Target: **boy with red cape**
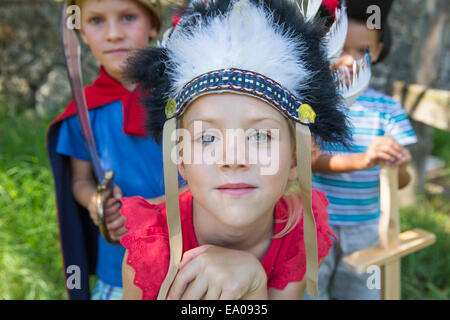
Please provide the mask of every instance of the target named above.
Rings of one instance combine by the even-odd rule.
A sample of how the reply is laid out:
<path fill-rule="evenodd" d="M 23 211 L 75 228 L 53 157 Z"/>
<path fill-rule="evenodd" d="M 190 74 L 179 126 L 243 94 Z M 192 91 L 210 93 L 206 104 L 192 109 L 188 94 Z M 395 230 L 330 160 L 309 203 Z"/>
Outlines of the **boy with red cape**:
<path fill-rule="evenodd" d="M 69 5 L 81 5 L 83 13 L 79 32 L 82 39 L 90 48 L 100 65 L 99 77 L 85 89 L 85 93 L 91 125 L 103 170 L 113 170 L 115 174 L 113 196 L 105 202 L 105 213 L 108 231 L 117 242 L 125 233 L 124 220 L 120 213 L 120 196 L 141 196 L 148 199 L 158 198 L 164 194 L 162 150 L 155 140 L 145 134 L 143 111 L 139 101 L 139 90 L 127 82 L 123 75 L 123 68 L 126 60 L 133 51 L 147 46 L 149 39 L 156 37 L 161 25 L 159 13 L 163 1 L 137 0 L 106 0 L 101 2 L 88 0 L 81 1 L 69 1 Z M 69 299 L 122 299 L 121 265 L 125 249 L 120 245 L 108 243 L 100 234 L 97 225 L 95 208 L 96 184 L 76 113 L 75 105 L 72 101 L 64 112 L 50 125 L 47 136 L 47 147 L 55 182 L 61 249 Z M 91 296 L 88 279 L 90 274 L 96 274 L 98 280 Z M 75 282 L 70 270 L 79 270 L 80 279 Z"/>

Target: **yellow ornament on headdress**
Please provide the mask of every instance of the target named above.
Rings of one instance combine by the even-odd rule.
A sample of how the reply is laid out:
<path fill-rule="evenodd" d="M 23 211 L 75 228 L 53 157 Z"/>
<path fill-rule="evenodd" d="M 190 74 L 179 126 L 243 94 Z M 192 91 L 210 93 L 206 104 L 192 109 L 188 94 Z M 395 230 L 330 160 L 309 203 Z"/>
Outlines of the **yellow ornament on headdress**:
<path fill-rule="evenodd" d="M 298 112 L 299 120 L 304 123 L 314 123 L 315 121 L 316 115 L 314 111 L 310 105 L 306 104 L 303 104 L 299 107 Z"/>
<path fill-rule="evenodd" d="M 174 99 L 170 99 L 167 103 L 165 108 L 166 118 L 170 118 L 173 114 L 176 111 L 177 107 L 176 103 Z"/>

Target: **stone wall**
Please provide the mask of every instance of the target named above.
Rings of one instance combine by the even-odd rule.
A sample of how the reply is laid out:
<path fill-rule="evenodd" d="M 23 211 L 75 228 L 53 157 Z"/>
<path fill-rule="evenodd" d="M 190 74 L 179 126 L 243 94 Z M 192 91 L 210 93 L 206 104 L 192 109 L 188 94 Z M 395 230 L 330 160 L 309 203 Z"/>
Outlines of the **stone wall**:
<path fill-rule="evenodd" d="M 427 1 L 421 0 L 395 0 L 389 18 L 389 22 L 392 29 L 392 39 L 393 41 L 390 54 L 382 63 L 376 65 L 374 69 L 374 74 L 371 85 L 377 89 L 389 94 L 391 91 L 393 81 L 400 80 L 412 83 L 416 81 L 416 73 L 419 67 L 420 53 L 423 43 L 422 38 L 429 36 L 422 33 L 426 31 L 426 26 L 427 22 L 425 16 Z M 450 25 L 447 21 L 443 35 L 441 53 L 436 62 L 437 68 L 440 72 L 433 87 L 445 90 L 450 90 Z M 449 2 L 445 0 L 441 3 L 446 7 L 444 8 L 436 7 L 436 10 L 446 10 L 447 14 L 450 9 Z M 437 1 L 428 1 L 429 2 L 439 2 Z"/>
<path fill-rule="evenodd" d="M 59 26 L 60 4 L 53 0 L 0 0 L 0 96 L 8 108 L 15 110 L 19 110 L 27 108 L 35 108 L 39 114 L 54 113 L 67 103 L 71 96 L 66 75 L 60 42 Z M 373 87 L 389 94 L 394 80 L 411 81 L 414 77 L 418 52 L 423 24 L 424 0 L 395 0 L 390 19 L 393 31 L 393 47 L 390 55 L 385 61 L 374 68 Z M 442 42 L 443 52 L 438 61 L 440 73 L 435 87 L 442 89 L 450 90 L 450 28 L 447 23 L 445 37 Z M 97 73 L 98 66 L 87 48 L 83 48 L 83 71 L 85 84 L 91 82 Z"/>
<path fill-rule="evenodd" d="M 7 102 L 7 107 L 15 111 L 27 108 L 35 108 L 39 114 L 56 112 L 68 101 L 71 95 L 64 64 L 64 60 L 60 43 L 59 22 L 60 6 L 57 2 L 50 0 L 0 0 L 0 97 Z M 83 71 L 86 83 L 92 80 L 97 71 L 95 60 L 84 47 L 83 58 Z"/>

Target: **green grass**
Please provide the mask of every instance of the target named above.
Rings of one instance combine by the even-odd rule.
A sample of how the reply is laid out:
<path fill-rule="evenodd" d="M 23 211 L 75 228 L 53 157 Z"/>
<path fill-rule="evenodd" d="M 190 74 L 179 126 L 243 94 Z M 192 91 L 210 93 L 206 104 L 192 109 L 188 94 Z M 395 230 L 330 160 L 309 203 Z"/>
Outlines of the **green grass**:
<path fill-rule="evenodd" d="M 402 280 L 402 299 L 450 299 L 450 201 L 439 196 L 435 196 L 427 199 L 423 204 L 413 208 L 401 208 L 401 228 L 403 232 L 414 228 L 421 228 L 434 233 L 436 236 L 436 242 L 429 247 L 405 257 L 401 260 Z"/>
<path fill-rule="evenodd" d="M 59 244 L 53 181 L 45 147 L 45 136 L 49 119 L 38 119 L 21 115 L 12 116 L 6 114 L 0 106 L 0 299 L 66 299 L 66 295 Z M 422 203 L 414 208 L 405 208 L 401 209 L 402 229 L 422 228 L 436 234 L 437 238 L 436 244 L 402 259 L 402 299 L 450 299 L 450 200 L 438 196 L 425 198 Z M 435 146 L 434 153 L 442 157 L 450 154 L 448 133 L 438 132 L 435 136 Z"/>
<path fill-rule="evenodd" d="M 450 168 L 450 148 L 449 144 L 450 138 L 450 133 L 442 130 L 435 129 L 434 131 L 433 129 L 433 149 L 432 153 L 437 156 L 445 162 L 446 168 Z"/>
<path fill-rule="evenodd" d="M 66 298 L 58 236 L 58 232 L 54 193 L 53 180 L 46 154 L 45 141 L 46 125 L 48 121 L 32 119 L 25 116 L 8 116 L 3 112 L 0 116 L 0 262 L 0 299 L 62 299 Z"/>

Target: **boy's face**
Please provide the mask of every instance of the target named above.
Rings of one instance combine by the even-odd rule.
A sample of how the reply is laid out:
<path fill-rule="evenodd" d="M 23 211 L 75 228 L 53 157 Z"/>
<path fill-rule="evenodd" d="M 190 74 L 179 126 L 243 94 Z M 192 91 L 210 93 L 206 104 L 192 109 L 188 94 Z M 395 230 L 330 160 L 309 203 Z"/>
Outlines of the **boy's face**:
<path fill-rule="evenodd" d="M 294 164 L 289 126 L 286 119 L 270 105 L 256 98 L 232 93 L 206 95 L 197 99 L 188 108 L 182 118 L 182 126 L 191 138 L 190 145 L 183 147 L 190 149 L 191 159 L 200 159 L 197 164 L 191 160 L 187 163 L 187 150 L 183 149 L 183 161 L 179 166 L 179 171 L 187 182 L 195 200 L 194 204 L 197 209 L 207 213 L 209 217 L 220 225 L 236 228 L 249 228 L 265 214 L 272 214 L 275 204 L 284 193 L 288 182 L 296 178 L 296 168 Z M 208 162 L 207 157 L 213 154 L 222 161 Z M 271 167 L 275 170 L 262 174 L 262 168 Z M 240 136 L 233 134 L 239 131 L 244 134 Z"/>
<path fill-rule="evenodd" d="M 377 61 L 383 48 L 383 44 L 379 40 L 380 34 L 379 36 L 380 30 L 371 30 L 363 23 L 350 19 L 349 20 L 348 31 L 347 36 L 342 54 L 334 66 L 339 68 L 343 66 L 352 67 L 354 61 L 364 58 L 365 50 L 369 50 L 372 63 Z"/>
<path fill-rule="evenodd" d="M 152 26 L 150 15 L 146 7 L 134 0 L 83 0 L 81 3 L 81 19 L 82 23 L 80 33 L 83 40 L 90 48 L 95 57 L 99 62 L 111 76 L 117 79 L 121 79 L 125 60 L 129 57 L 133 50 L 141 49 L 147 46 L 150 38 L 156 37 L 157 33 L 156 27 Z"/>

